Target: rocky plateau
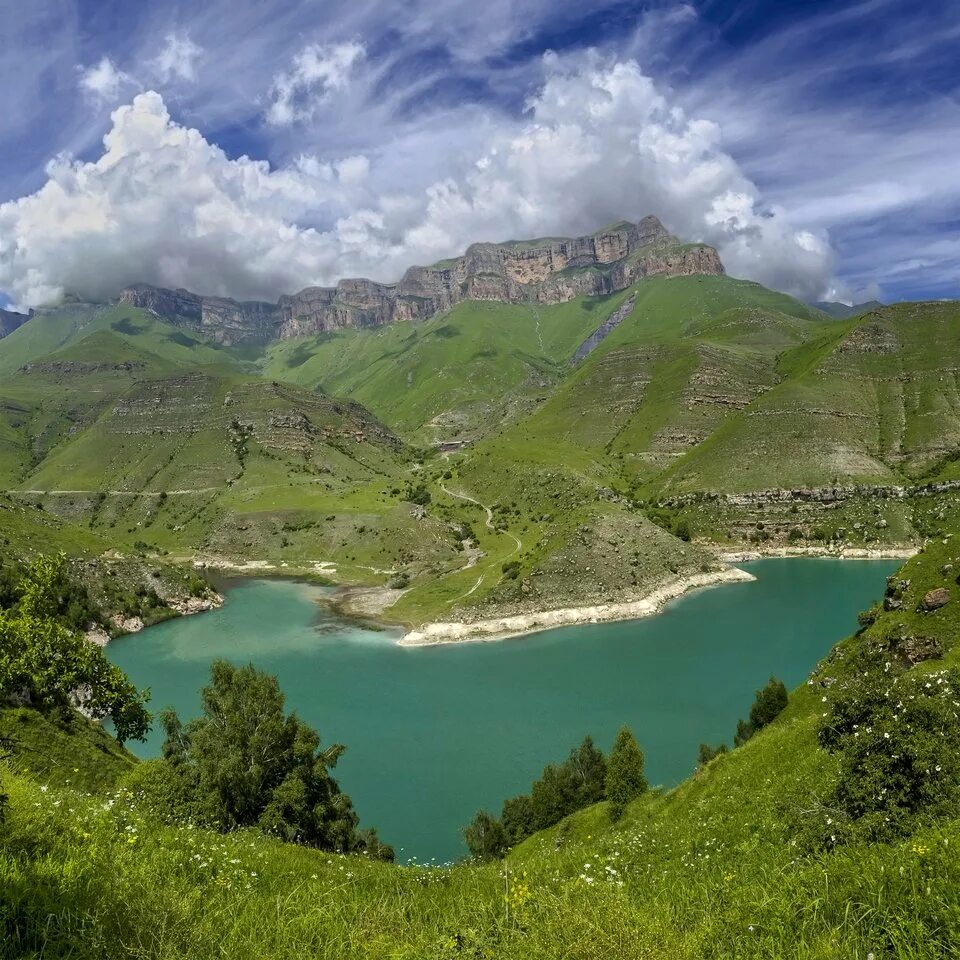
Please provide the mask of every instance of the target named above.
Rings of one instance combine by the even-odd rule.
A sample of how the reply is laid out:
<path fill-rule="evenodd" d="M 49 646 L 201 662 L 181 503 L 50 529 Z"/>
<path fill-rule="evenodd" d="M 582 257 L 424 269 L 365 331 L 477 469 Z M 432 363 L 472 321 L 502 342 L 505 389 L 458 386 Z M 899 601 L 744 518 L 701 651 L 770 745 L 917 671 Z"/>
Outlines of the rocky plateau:
<path fill-rule="evenodd" d="M 342 279 L 333 287 L 309 287 L 295 294 L 281 296 L 277 303 L 241 301 L 137 284 L 122 290 L 119 300 L 153 312 L 162 319 L 196 329 L 224 344 L 263 343 L 355 327 L 375 327 L 395 322 L 428 319 L 465 300 L 545 304 L 563 303 L 582 295 L 601 295 L 620 291 L 647 275 L 723 274 L 724 270 L 716 250 L 706 245 L 681 243 L 652 215 L 636 223 L 623 221 L 584 237 L 472 244 L 462 256 L 426 267 L 410 267 L 398 283 L 384 284 L 365 279 Z"/>

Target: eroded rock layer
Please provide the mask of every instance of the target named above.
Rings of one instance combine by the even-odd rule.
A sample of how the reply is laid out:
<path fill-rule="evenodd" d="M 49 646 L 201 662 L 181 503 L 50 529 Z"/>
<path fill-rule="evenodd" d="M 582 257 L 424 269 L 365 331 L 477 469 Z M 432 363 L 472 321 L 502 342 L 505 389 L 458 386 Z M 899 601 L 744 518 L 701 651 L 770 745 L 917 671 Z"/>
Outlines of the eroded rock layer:
<path fill-rule="evenodd" d="M 638 223 L 620 222 L 588 236 L 571 239 L 555 238 L 519 242 L 474 244 L 460 257 L 427 267 L 411 267 L 397 284 L 383 284 L 364 279 L 343 279 L 334 287 L 310 287 L 292 295 L 283 295 L 276 304 L 197 295 L 181 289 L 170 290 L 139 283 L 122 291 L 119 299 L 155 313 L 167 321 L 193 326 L 222 343 L 267 342 L 353 327 L 373 327 L 399 321 L 427 319 L 467 299 L 555 304 L 580 296 L 609 294 L 625 288 L 645 276 L 655 274 L 687 275 L 724 273 L 717 251 L 707 245 L 683 244 L 669 234 L 656 217 L 648 216 Z"/>

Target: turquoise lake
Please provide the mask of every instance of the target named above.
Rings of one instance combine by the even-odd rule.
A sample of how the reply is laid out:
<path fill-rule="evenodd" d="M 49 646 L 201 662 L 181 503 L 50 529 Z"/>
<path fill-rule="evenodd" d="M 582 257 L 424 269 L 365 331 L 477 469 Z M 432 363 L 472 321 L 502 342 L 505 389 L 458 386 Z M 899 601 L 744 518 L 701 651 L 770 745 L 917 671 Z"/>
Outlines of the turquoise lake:
<path fill-rule="evenodd" d="M 900 561 L 847 561 L 804 558 L 743 563 L 758 579 L 699 591 L 672 602 L 660 615 L 645 620 L 566 627 L 512 640 L 415 649 L 395 646 L 396 633 L 368 631 L 331 616 L 317 601 L 323 589 L 297 582 L 253 580 L 232 586 L 220 611 L 171 621 L 109 644 L 108 653 L 138 686 L 150 687 L 154 712 L 172 704 L 185 720 L 199 711 L 199 692 L 216 657 L 248 663 L 278 675 L 290 708 L 319 730 L 325 743 L 340 742 L 348 747 L 335 772 L 342 787 L 352 796 L 364 826 L 373 825 L 397 850 L 398 860 L 447 861 L 465 853 L 459 830 L 481 806 L 497 813 L 504 798 L 526 790 L 546 763 L 562 759 L 588 732 L 606 751 L 622 724 L 631 726 L 646 754 L 651 784 L 675 785 L 693 770 L 699 742 L 731 741 L 737 719 L 747 713 L 755 691 L 774 673 L 792 687 L 801 683 L 832 644 L 856 628 L 856 614 L 882 595 L 885 577 L 899 567 Z M 147 743 L 130 745 L 142 756 L 157 756 L 162 738 L 156 732 Z"/>

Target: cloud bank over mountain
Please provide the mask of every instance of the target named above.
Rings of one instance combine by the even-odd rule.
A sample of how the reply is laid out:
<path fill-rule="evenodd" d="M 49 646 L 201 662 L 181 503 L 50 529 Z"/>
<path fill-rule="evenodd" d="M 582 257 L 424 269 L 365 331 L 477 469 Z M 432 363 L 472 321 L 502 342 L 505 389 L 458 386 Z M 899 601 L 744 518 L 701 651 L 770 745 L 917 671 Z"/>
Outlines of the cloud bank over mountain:
<path fill-rule="evenodd" d="M 784 210 L 771 206 L 725 148 L 718 124 L 689 114 L 632 61 L 591 54 L 543 57 L 541 82 L 519 116 L 476 110 L 462 119 L 471 129 L 457 133 L 462 149 L 446 151 L 428 183 L 398 186 L 397 159 L 385 164 L 383 149 L 332 159 L 307 153 L 280 168 L 245 156 L 232 158 L 198 131 L 175 121 L 159 92 L 147 91 L 113 111 L 101 156 L 87 162 L 60 155 L 47 164 L 47 180 L 37 192 L 0 205 L 0 286 L 21 308 L 53 303 L 67 291 L 93 300 L 112 297 L 127 283 L 142 281 L 243 298 L 265 298 L 352 275 L 392 281 L 408 266 L 458 254 L 472 241 L 586 233 L 612 220 L 655 212 L 676 235 L 717 245 L 729 272 L 808 299 L 833 298 L 834 257 L 826 233 L 796 228 Z M 267 121 L 285 124 L 310 121 L 319 103 L 330 109 L 363 75 L 364 48 L 357 44 L 311 49 L 276 81 L 265 109 Z M 168 69 L 191 70 L 198 50 L 173 37 Z"/>

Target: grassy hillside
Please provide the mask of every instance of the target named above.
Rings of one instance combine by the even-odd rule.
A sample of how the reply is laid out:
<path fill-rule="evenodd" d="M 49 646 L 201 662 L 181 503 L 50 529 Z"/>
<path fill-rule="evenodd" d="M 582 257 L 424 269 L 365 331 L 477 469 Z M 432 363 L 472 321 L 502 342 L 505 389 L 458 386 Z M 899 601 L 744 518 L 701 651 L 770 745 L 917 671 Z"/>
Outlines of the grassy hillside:
<path fill-rule="evenodd" d="M 75 303 L 39 313 L 3 341 L 0 351 L 0 372 L 11 373 L 31 362 L 65 350 L 98 333 L 110 333 L 134 352 L 149 353 L 155 358 L 183 364 L 210 364 L 238 362 L 234 353 L 200 336 L 161 321 L 148 312 L 126 304 L 106 305 Z"/>
<path fill-rule="evenodd" d="M 950 537 L 932 542 L 893 579 L 890 596 L 902 605 L 872 614 L 864 631 L 839 645 L 792 696 L 786 712 L 742 747 L 718 758 L 674 790 L 641 797 L 615 825 L 602 803 L 523 843 L 503 865 L 465 864 L 450 868 L 396 867 L 292 847 L 252 834 L 218 835 L 180 825 L 159 823 L 138 809 L 136 796 L 113 791 L 111 802 L 83 796 L 48 771 L 4 775 L 12 806 L 2 831 L 0 916 L 7 932 L 0 956 L 68 954 L 75 957 L 429 957 L 581 958 L 636 957 L 874 957 L 923 958 L 949 955 L 960 933 L 957 894 L 960 878 L 953 849 L 960 840 L 960 822 L 954 813 L 918 818 L 890 841 L 810 844 L 809 837 L 830 829 L 833 812 L 822 804 L 837 777 L 837 760 L 816 744 L 826 698 L 858 681 L 860 656 L 880 665 L 922 630 L 928 655 L 905 676 L 933 674 L 957 663 L 958 598 L 954 581 L 960 558 Z M 944 585 L 951 591 L 948 604 L 928 614 L 916 609 L 927 590 Z M 952 500 L 945 521 L 952 530 L 960 519 L 960 504 Z M 90 761 L 82 737 L 74 765 L 81 771 Z"/>
<path fill-rule="evenodd" d="M 356 399 L 403 435 L 426 441 L 476 437 L 507 418 L 520 416 L 561 379 L 576 348 L 624 298 L 624 293 L 607 298 L 583 298 L 556 306 L 523 306 L 486 302 L 464 302 L 444 315 L 420 324 L 401 323 L 372 330 L 346 330 L 314 338 L 281 342 L 269 348 L 263 365 L 264 375 L 308 386 L 320 386 L 329 393 Z"/>
<path fill-rule="evenodd" d="M 4 379 L 0 423 L 0 478 L 19 503 L 42 508 L 100 536 L 101 547 L 140 548 L 181 557 L 243 564 L 247 561 L 310 572 L 337 573 L 346 579 L 388 578 L 396 566 L 414 560 L 421 566 L 453 560 L 454 537 L 436 521 L 414 517 L 402 497 L 404 480 L 412 466 L 411 453 L 394 435 L 357 403 L 333 399 L 324 393 L 249 375 L 240 360 L 130 307 L 96 313 L 83 327 L 71 316 L 69 342 L 58 351 L 21 363 L 27 348 L 14 341 L 12 354 L 0 353 L 17 369 Z"/>
<path fill-rule="evenodd" d="M 674 459 L 710 436 L 728 417 L 778 381 L 777 359 L 783 352 L 821 333 L 826 322 L 816 311 L 757 285 L 727 277 L 652 278 L 635 285 L 633 309 L 615 330 L 575 369 L 536 413 L 513 428 L 505 440 L 516 448 L 536 442 L 553 442 L 564 452 L 588 452 L 594 457 L 609 455 L 618 462 L 607 467 L 632 477 L 652 475 L 671 465 Z"/>
<path fill-rule="evenodd" d="M 853 321 L 841 321 L 833 331 L 781 357 L 780 368 L 786 378 L 721 427 L 714 436 L 681 459 L 656 482 L 659 489 L 674 492 L 711 489 L 740 490 L 853 483 L 901 484 L 956 476 L 954 466 L 960 431 L 960 407 L 955 370 L 960 308 L 956 303 L 900 304 L 871 312 Z M 739 464 L 736 471 L 729 470 L 729 463 Z"/>
<path fill-rule="evenodd" d="M 784 488 L 916 484 L 957 478 L 958 403 L 952 347 L 960 317 L 955 304 L 905 304 L 841 321 L 752 283 L 721 276 L 651 277 L 613 296 L 542 307 L 469 301 L 430 321 L 278 342 L 259 354 L 227 350 L 132 307 L 71 307 L 35 318 L 0 344 L 0 369 L 9 370 L 0 387 L 0 488 L 124 545 L 215 562 L 318 574 L 349 583 L 410 583 L 408 593 L 384 595 L 385 616 L 408 623 L 635 599 L 662 582 L 716 566 L 708 545 L 793 544 L 832 545 L 911 544 L 924 535 L 925 503 L 911 496 L 783 503 L 725 499 L 726 495 Z M 609 320 L 612 328 L 587 356 L 574 360 L 582 343 Z M 435 440 L 472 440 L 452 456 L 433 454 Z"/>

